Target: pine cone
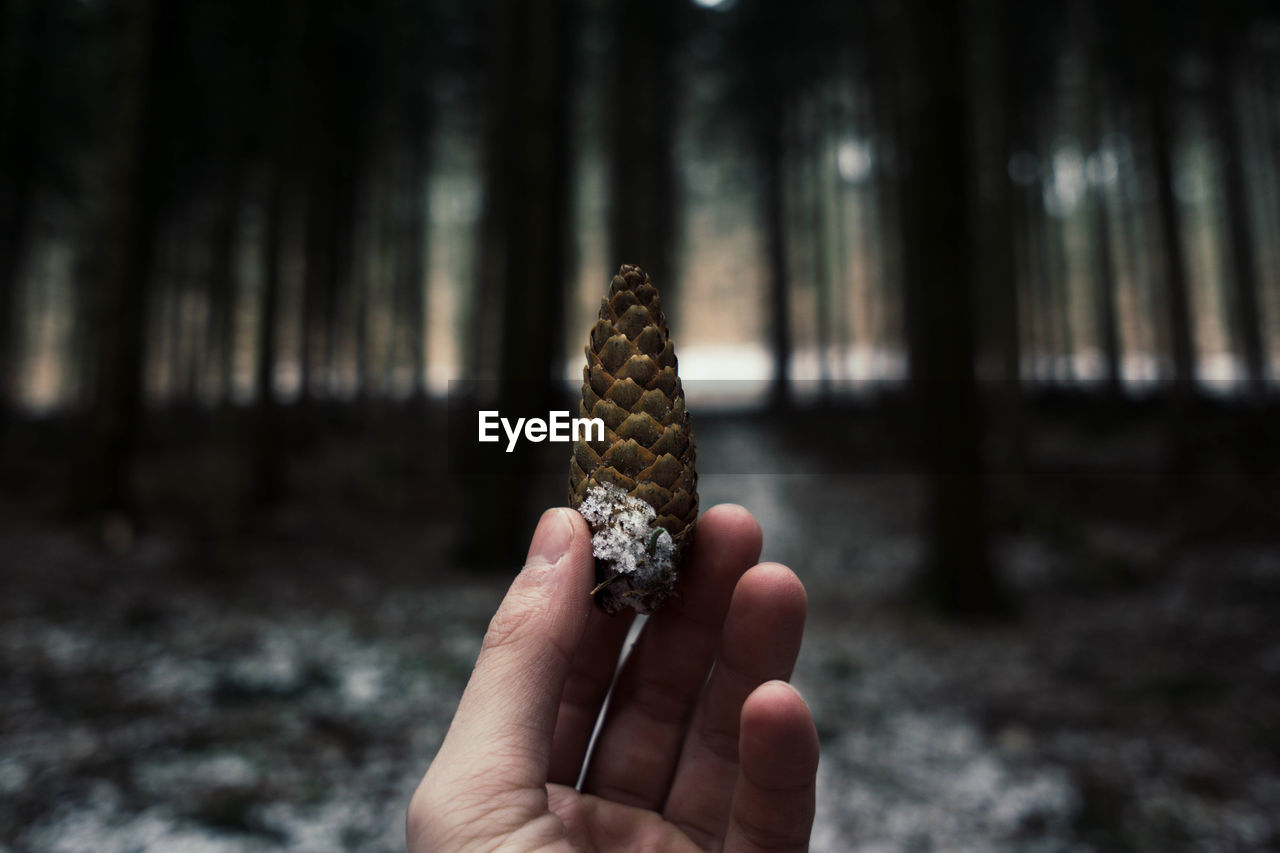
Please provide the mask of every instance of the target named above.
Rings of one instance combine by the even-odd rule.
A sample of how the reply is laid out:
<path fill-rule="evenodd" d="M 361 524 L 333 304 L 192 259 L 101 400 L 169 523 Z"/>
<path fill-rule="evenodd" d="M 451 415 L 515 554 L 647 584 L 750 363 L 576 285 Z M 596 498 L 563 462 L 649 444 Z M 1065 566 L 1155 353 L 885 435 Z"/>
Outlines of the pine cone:
<path fill-rule="evenodd" d="M 614 278 L 587 344 L 580 417 L 602 419 L 605 425 L 604 440 L 576 440 L 570 465 L 569 504 L 581 512 L 592 528 L 597 584 L 592 596 L 600 607 L 611 614 L 628 605 L 642 613 L 651 613 L 672 591 L 678 569 L 693 540 L 698 507 L 695 447 L 674 352 L 656 288 L 639 266 L 623 265 Z"/>

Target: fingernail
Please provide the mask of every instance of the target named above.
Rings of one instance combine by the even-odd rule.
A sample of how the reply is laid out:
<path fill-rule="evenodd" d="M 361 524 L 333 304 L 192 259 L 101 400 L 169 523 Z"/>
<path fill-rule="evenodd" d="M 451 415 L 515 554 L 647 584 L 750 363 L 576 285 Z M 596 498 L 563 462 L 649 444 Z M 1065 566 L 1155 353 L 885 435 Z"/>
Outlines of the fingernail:
<path fill-rule="evenodd" d="M 573 534 L 572 526 L 567 516 L 567 512 L 560 508 L 554 508 L 544 512 L 535 530 L 528 553 L 527 564 L 556 564 L 568 550 Z"/>

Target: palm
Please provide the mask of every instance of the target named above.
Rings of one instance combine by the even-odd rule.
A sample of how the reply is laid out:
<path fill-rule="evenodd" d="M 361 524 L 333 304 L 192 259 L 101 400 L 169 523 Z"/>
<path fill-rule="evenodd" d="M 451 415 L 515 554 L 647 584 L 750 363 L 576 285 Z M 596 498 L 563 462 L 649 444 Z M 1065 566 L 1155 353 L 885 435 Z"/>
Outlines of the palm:
<path fill-rule="evenodd" d="M 606 852 L 613 851 L 657 850 L 677 853 L 700 851 L 699 847 L 686 835 L 655 812 L 612 802 L 559 785 L 548 785 L 549 808 L 564 825 L 564 838 L 577 850 Z"/>

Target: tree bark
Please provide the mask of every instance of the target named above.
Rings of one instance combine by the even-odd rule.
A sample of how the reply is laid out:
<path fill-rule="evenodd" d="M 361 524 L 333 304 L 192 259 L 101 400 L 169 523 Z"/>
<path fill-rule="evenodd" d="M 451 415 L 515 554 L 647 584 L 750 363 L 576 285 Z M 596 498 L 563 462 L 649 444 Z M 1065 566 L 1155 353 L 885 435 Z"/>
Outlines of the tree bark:
<path fill-rule="evenodd" d="M 610 199 L 609 208 L 609 234 L 610 264 L 634 263 L 644 268 L 663 295 L 664 303 L 673 305 L 676 291 L 674 237 L 678 230 L 676 167 L 673 160 L 676 107 L 675 60 L 678 34 L 676 18 L 681 0 L 620 0 L 614 8 L 614 54 L 610 60 L 613 76 L 609 90 L 610 143 L 609 148 Z"/>
<path fill-rule="evenodd" d="M 28 9 L 18 6 L 27 17 L 26 24 L 10 42 L 2 39 L 17 13 L 9 2 L 0 7 L 0 50 L 13 46 L 14 53 L 2 67 L 8 72 L 0 88 L 0 437 L 2 441 L 20 392 L 16 362 L 19 356 L 17 343 L 24 337 L 16 322 L 20 272 L 24 260 L 38 172 L 39 155 L 43 134 L 45 60 L 50 3 L 37 0 Z"/>
<path fill-rule="evenodd" d="M 96 370 L 89 436 L 79 474 L 80 505 L 86 511 L 123 516 L 132 527 L 137 504 L 131 477 L 142 402 L 144 320 L 153 255 L 157 197 L 154 164 L 159 134 L 156 122 L 157 57 L 171 7 L 168 0 L 133 0 L 126 9 L 120 65 L 120 88 L 116 104 L 105 207 L 96 246 L 100 272 L 94 308 L 94 327 L 97 331 Z"/>
<path fill-rule="evenodd" d="M 974 374 L 973 259 L 971 248 L 970 126 L 965 57 L 966 31 L 960 1 L 913 11 L 911 40 L 918 52 L 910 57 L 903 120 L 908 169 L 903 200 L 903 225 L 909 247 L 904 255 L 912 385 L 915 395 L 927 485 L 927 559 L 916 591 L 926 605 L 947 615 L 986 615 L 1002 613 L 1008 605 L 988 554 L 985 481 L 981 453 L 980 406 Z"/>
<path fill-rule="evenodd" d="M 491 41 L 497 110 L 490 117 L 484 215 L 481 237 L 480 296 L 496 290 L 502 294 L 500 306 L 488 301 L 477 306 L 477 321 L 488 322 L 499 313 L 500 338 L 486 337 L 477 343 L 485 350 L 498 349 L 497 408 L 509 417 L 528 417 L 547 412 L 559 399 L 553 380 L 563 356 L 563 321 L 570 204 L 568 102 L 573 0 L 495 0 Z M 526 507 L 522 485 L 528 481 L 528 455 L 516 452 L 499 485 L 480 475 L 467 480 L 466 557 L 480 565 L 506 565 L 519 556 L 518 532 L 522 532 Z"/>
<path fill-rule="evenodd" d="M 296 105 L 302 82 L 301 52 L 306 21 L 306 0 L 288 0 L 279 7 L 279 43 L 274 66 L 275 105 L 271 139 L 271 163 L 268 172 L 264 217 L 266 225 L 262 255 L 263 272 L 259 311 L 258 350 L 254 381 L 255 405 L 250 481 L 255 502 L 263 506 L 278 501 L 283 491 L 283 464 L 277 399 L 274 378 L 277 357 L 278 317 L 282 269 L 285 255 L 288 197 L 293 178 L 292 165 L 298 116 Z"/>
<path fill-rule="evenodd" d="M 1095 291 L 1094 295 L 1099 344 L 1103 361 L 1104 391 L 1109 398 L 1118 399 L 1121 393 L 1121 358 L 1116 311 L 1116 290 L 1110 218 L 1105 187 L 1095 184 L 1088 189 L 1090 208 L 1089 212 L 1094 234 Z M 1103 152 L 1101 135 L 1096 115 L 1100 109 L 1101 87 L 1096 79 L 1092 83 L 1093 105 L 1087 112 L 1089 119 L 1088 138 L 1099 154 Z"/>
<path fill-rule="evenodd" d="M 240 178 L 236 177 L 228 181 L 219 194 L 209 231 L 210 261 L 206 272 L 209 303 L 208 327 L 206 337 L 209 344 L 207 355 L 214 358 L 215 389 L 214 396 L 220 407 L 228 407 L 233 401 L 235 353 L 235 309 L 238 277 L 236 264 L 237 236 L 242 199 Z"/>
<path fill-rule="evenodd" d="M 788 408 L 791 403 L 790 361 L 792 352 L 790 297 L 790 266 L 784 191 L 787 151 L 787 115 L 779 93 L 773 93 L 766 105 L 756 131 L 762 156 L 761 166 L 764 171 L 760 199 L 762 220 L 764 225 L 767 271 L 768 328 L 773 367 L 769 395 L 770 407 L 779 410 Z"/>
<path fill-rule="evenodd" d="M 427 187 L 431 158 L 430 127 L 425 100 L 427 96 L 423 91 L 418 103 L 410 103 L 410 136 L 406 175 L 407 199 L 397 249 L 401 262 L 398 266 L 405 316 L 413 384 L 412 397 L 420 401 L 425 395 L 427 378 L 426 344 L 427 312 L 427 268 L 428 234 Z"/>
<path fill-rule="evenodd" d="M 1157 193 L 1157 209 L 1163 257 L 1164 291 L 1168 312 L 1169 345 L 1173 363 L 1175 398 L 1188 399 L 1193 393 L 1195 375 L 1194 350 L 1189 308 L 1188 278 L 1182 241 L 1181 218 L 1174 187 L 1173 150 L 1175 138 L 1169 110 L 1170 93 L 1163 55 L 1156 54 L 1148 71 L 1148 117 Z"/>
<path fill-rule="evenodd" d="M 990 271 L 984 284 L 991 297 L 994 346 L 999 365 L 998 386 L 993 397 L 1000 437 L 997 465 L 1003 494 L 1002 518 L 1016 517 L 1025 505 L 1027 454 L 1026 415 L 1022 390 L 1021 299 L 1017 214 L 1021 192 L 1008 174 L 1009 161 L 1025 142 L 1027 134 L 1020 117 L 1028 113 L 1016 71 L 1021 65 L 1019 54 L 1022 42 L 1016 26 L 1012 0 L 998 0 L 990 5 L 990 32 L 996 55 L 991 74 L 996 90 L 992 94 L 991 152 L 988 163 L 993 185 L 985 216 L 989 232 Z"/>
<path fill-rule="evenodd" d="M 1214 87 L 1211 101 L 1215 126 L 1223 159 L 1226 227 L 1229 240 L 1228 275 L 1232 283 L 1231 318 L 1244 368 L 1243 377 L 1247 384 L 1246 393 L 1254 397 L 1262 393 L 1266 376 L 1266 351 L 1261 330 L 1253 236 L 1244 159 L 1245 155 L 1236 105 L 1234 82 L 1233 52 L 1224 33 L 1218 39 Z"/>

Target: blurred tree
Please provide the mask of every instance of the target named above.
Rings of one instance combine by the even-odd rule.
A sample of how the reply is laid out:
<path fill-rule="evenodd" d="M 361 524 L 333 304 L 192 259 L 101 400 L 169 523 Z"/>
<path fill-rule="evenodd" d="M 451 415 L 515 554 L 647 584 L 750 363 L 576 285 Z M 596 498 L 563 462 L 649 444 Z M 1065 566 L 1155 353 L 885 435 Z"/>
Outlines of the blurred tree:
<path fill-rule="evenodd" d="M 235 320 L 236 276 L 235 261 L 238 231 L 244 199 L 244 177 L 231 168 L 224 192 L 216 196 L 207 236 L 210 257 L 207 269 L 207 289 L 209 300 L 206 336 L 209 348 L 206 355 L 214 360 L 214 397 L 222 407 L 230 407 L 232 400 L 235 357 Z"/>
<path fill-rule="evenodd" d="M 483 223 L 479 236 L 479 315 L 498 315 L 500 337 L 485 336 L 479 343 L 491 358 L 496 353 L 498 410 L 512 417 L 531 417 L 549 410 L 558 402 L 552 379 L 563 353 L 563 321 L 568 239 L 570 152 L 568 121 L 574 0 L 493 0 L 490 10 L 491 91 L 488 121 Z M 501 487 L 492 489 L 482 476 L 469 479 L 467 554 L 475 562 L 507 565 L 518 553 L 517 533 L 524 530 L 523 490 L 509 485 L 527 482 L 527 457 L 517 453 Z"/>
<path fill-rule="evenodd" d="M 428 242 L 428 183 L 432 166 L 436 125 L 432 100 L 443 67 L 444 25 L 439 4 L 423 4 L 407 0 L 391 0 L 377 43 L 383 61 L 377 72 L 377 87 L 381 94 L 381 134 L 392 151 L 388 159 L 388 177 L 391 182 L 393 225 L 392 249 L 395 280 L 393 301 L 399 321 L 397 340 L 403 339 L 404 348 L 408 350 L 414 400 L 422 402 L 426 389 L 427 260 Z"/>
<path fill-rule="evenodd" d="M 904 259 L 911 380 L 919 416 L 919 432 L 928 487 L 927 558 L 918 593 L 927 604 L 949 614 L 995 614 L 1009 606 L 989 556 L 979 403 L 974 372 L 972 206 L 969 93 L 966 89 L 966 32 L 962 1 L 935 6 L 918 2 L 898 22 L 911 33 L 899 33 L 902 55 L 900 107 L 906 165 L 902 225 L 909 246 Z"/>
<path fill-rule="evenodd" d="M 988 341 L 998 363 L 993 399 L 993 420 L 999 435 L 992 467 L 999 472 L 1000 515 L 1012 518 L 1023 510 L 1027 452 L 1026 417 L 1021 381 L 1022 357 L 1020 312 L 1024 306 L 1020 286 L 1018 210 L 1022 193 L 1009 174 L 1015 156 L 1025 157 L 1028 117 L 1035 115 L 1036 87 L 1044 82 L 1033 74 L 1035 64 L 1046 61 L 1042 53 L 1033 51 L 1033 21 L 1042 20 L 1026 5 L 1007 0 L 990 0 L 974 7 L 984 25 L 979 27 L 979 38 L 987 39 L 981 54 L 976 101 L 986 105 L 974 134 L 979 146 L 978 155 L 984 190 L 979 197 L 983 232 L 978 246 L 980 250 L 979 307 L 986 308 Z"/>
<path fill-rule="evenodd" d="M 1166 305 L 1175 399 L 1186 401 L 1193 393 L 1195 377 L 1195 351 L 1190 317 L 1188 277 L 1182 235 L 1181 213 L 1175 189 L 1174 151 L 1179 139 L 1179 126 L 1175 123 L 1174 94 L 1170 71 L 1168 19 L 1150 2 L 1142 4 L 1147 13 L 1135 17 L 1131 34 L 1135 47 L 1135 60 L 1141 63 L 1139 73 L 1145 100 L 1148 139 L 1151 147 L 1162 255 L 1163 293 Z"/>
<path fill-rule="evenodd" d="M 829 170 L 825 155 L 829 147 L 827 122 L 829 93 L 822 86 L 801 104 L 797 121 L 799 166 L 796 170 L 796 197 L 793 218 L 799 220 L 806 261 L 806 279 L 813 292 L 812 310 L 813 344 L 816 350 L 818 382 L 818 400 L 822 403 L 829 403 L 832 390 L 831 351 L 831 338 L 836 319 L 832 310 L 833 275 L 830 248 L 839 238 L 828 230 L 829 212 L 825 205 L 824 190 L 836 177 Z"/>
<path fill-rule="evenodd" d="M 117 84 L 118 88 L 104 207 L 95 245 L 98 277 L 94 310 L 94 329 L 97 336 L 94 393 L 90 432 L 80 466 L 77 503 L 84 509 L 131 516 L 136 512 L 131 469 L 140 424 L 146 297 L 153 260 L 153 243 L 159 192 L 157 171 L 149 167 L 158 155 L 162 130 L 157 119 L 157 88 L 165 76 L 165 49 L 172 46 L 177 9 L 172 0 L 132 0 L 123 4 Z"/>
<path fill-rule="evenodd" d="M 1103 39 L 1100 32 L 1105 23 L 1100 0 L 1092 0 L 1083 10 L 1084 20 L 1082 24 L 1086 67 L 1085 131 L 1087 147 L 1092 150 L 1093 175 L 1088 175 L 1089 214 L 1093 230 L 1094 280 L 1094 300 L 1099 342 L 1103 361 L 1104 393 L 1114 401 L 1121 394 L 1121 357 L 1116 306 L 1116 287 L 1111 219 L 1108 208 L 1107 183 L 1103 180 L 1107 167 L 1107 158 L 1116 156 L 1105 145 L 1102 122 L 1108 106 L 1107 92 L 1113 90 L 1113 85 L 1104 75 Z"/>
<path fill-rule="evenodd" d="M 1230 314 L 1249 395 L 1256 396 L 1261 393 L 1266 374 L 1266 355 L 1262 333 L 1259 307 L 1253 231 L 1250 219 L 1244 144 L 1241 136 L 1236 93 L 1236 57 L 1242 53 L 1240 34 L 1247 31 L 1248 18 L 1239 22 L 1224 13 L 1214 16 L 1211 49 L 1213 73 L 1209 102 L 1223 168 L 1226 219 L 1224 223 L 1229 244 L 1226 253 L 1229 268 L 1224 272 L 1231 285 Z"/>
<path fill-rule="evenodd" d="M 790 361 L 793 353 L 790 300 L 790 256 L 783 188 L 787 145 L 787 119 L 780 91 L 766 94 L 763 107 L 757 116 L 754 132 L 763 169 L 760 202 L 764 225 L 767 263 L 769 338 L 772 353 L 773 371 L 769 394 L 770 406 L 775 409 L 786 409 L 791 403 L 791 378 Z"/>
<path fill-rule="evenodd" d="M 684 30 L 681 13 L 688 4 L 685 0 L 620 0 L 612 5 L 613 19 L 612 53 L 609 63 L 611 78 L 608 93 L 609 149 L 609 251 L 612 264 L 633 263 L 642 266 L 660 288 L 667 303 L 674 304 L 676 287 L 674 253 L 679 214 L 676 168 L 674 164 L 677 111 L 676 63 Z"/>
<path fill-rule="evenodd" d="M 411 86 L 396 112 L 403 112 L 405 127 L 404 149 L 397 163 L 397 203 L 394 208 L 399 219 L 395 237 L 397 317 L 402 318 L 401 329 L 410 358 L 413 399 L 423 401 L 426 390 L 426 264 L 428 213 L 427 208 L 427 184 L 431 160 L 431 137 L 427 80 L 423 80 L 419 86 Z"/>
<path fill-rule="evenodd" d="M 52 4 L 46 0 L 11 0 L 0 5 L 0 57 L 3 61 L 0 77 L 0 441 L 9 422 L 9 407 L 16 402 L 19 390 L 16 363 L 19 332 L 14 315 L 18 292 L 18 276 L 28 242 L 44 128 L 46 58 Z"/>
<path fill-rule="evenodd" d="M 796 151 L 797 108 L 807 88 L 834 57 L 825 53 L 826 42 L 817 40 L 835 6 L 816 0 L 783 6 L 768 0 L 742 0 L 732 12 L 728 50 L 732 71 L 731 104 L 742 120 L 749 149 L 755 160 L 759 183 L 756 196 L 765 257 L 767 335 L 772 361 L 769 401 L 771 408 L 782 409 L 792 405 L 791 360 L 793 355 L 792 282 L 792 243 L 786 187 Z M 831 26 L 824 35 L 832 37 L 843 29 Z"/>
<path fill-rule="evenodd" d="M 306 198 L 301 352 L 299 356 L 300 404 L 304 406 L 315 396 L 330 397 L 337 368 L 338 344 L 343 332 L 341 308 L 354 285 L 353 272 L 358 207 L 363 195 L 366 165 L 371 148 L 369 103 L 373 102 L 375 65 L 380 61 L 375 39 L 382 31 L 383 4 L 336 2 L 311 8 L 304 46 L 305 80 L 302 123 L 307 144 L 304 149 Z M 359 26 L 351 25 L 358 16 Z"/>
<path fill-rule="evenodd" d="M 281 496 L 283 463 L 274 376 L 277 364 L 280 290 L 287 243 L 286 238 L 291 195 L 295 180 L 294 167 L 299 101 L 304 83 L 303 49 L 307 18 L 306 0 L 285 0 L 277 9 L 275 58 L 271 84 L 274 93 L 266 180 L 264 212 L 265 232 L 261 254 L 262 282 L 258 312 L 258 335 L 254 382 L 254 424 L 252 450 L 249 455 L 253 499 L 259 504 L 272 503 Z"/>

